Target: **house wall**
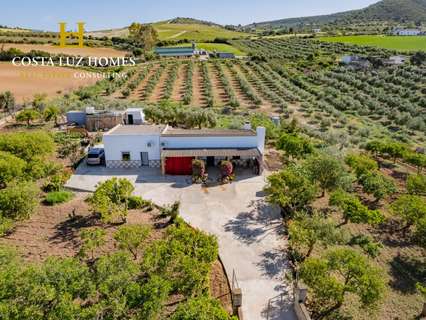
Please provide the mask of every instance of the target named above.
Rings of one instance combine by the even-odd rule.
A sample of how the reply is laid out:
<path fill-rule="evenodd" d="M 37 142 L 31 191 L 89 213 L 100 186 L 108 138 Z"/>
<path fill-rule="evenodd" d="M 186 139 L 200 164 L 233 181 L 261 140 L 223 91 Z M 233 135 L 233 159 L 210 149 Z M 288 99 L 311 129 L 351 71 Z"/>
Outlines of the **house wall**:
<path fill-rule="evenodd" d="M 159 135 L 151 135 L 147 136 L 139 135 L 104 135 L 103 141 L 105 150 L 106 166 L 110 168 L 133 168 L 142 166 L 140 152 L 148 152 L 149 166 L 152 167 L 161 167 L 160 158 L 160 140 Z M 131 161 L 122 161 L 122 152 L 130 152 Z M 148 147 L 148 143 L 151 143 L 151 147 Z"/>

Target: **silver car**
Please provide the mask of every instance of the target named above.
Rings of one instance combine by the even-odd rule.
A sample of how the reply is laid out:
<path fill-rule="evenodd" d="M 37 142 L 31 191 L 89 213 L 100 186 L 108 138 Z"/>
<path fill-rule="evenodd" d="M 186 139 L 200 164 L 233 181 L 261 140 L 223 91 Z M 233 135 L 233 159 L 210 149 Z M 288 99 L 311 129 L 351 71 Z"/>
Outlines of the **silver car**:
<path fill-rule="evenodd" d="M 105 163 L 105 152 L 103 148 L 91 148 L 88 153 L 86 160 L 86 163 L 89 165 L 101 165 Z"/>

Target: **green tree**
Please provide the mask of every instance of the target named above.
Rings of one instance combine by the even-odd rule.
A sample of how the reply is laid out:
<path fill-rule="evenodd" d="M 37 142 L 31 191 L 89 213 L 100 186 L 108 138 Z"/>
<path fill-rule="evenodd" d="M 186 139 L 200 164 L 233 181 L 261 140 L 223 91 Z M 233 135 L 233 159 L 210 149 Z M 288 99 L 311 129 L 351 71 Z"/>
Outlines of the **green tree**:
<path fill-rule="evenodd" d="M 57 126 L 58 124 L 58 119 L 61 115 L 61 109 L 55 106 L 50 106 L 45 109 L 43 114 L 44 116 L 44 120 L 49 122 L 50 121 L 54 121 L 54 125 Z"/>
<path fill-rule="evenodd" d="M 25 109 L 17 114 L 16 117 L 16 121 L 19 122 L 26 122 L 28 127 L 29 125 L 30 127 L 31 123 L 32 122 L 38 120 L 41 116 L 39 112 L 33 109 Z"/>
<path fill-rule="evenodd" d="M 372 172 L 373 172 L 379 169 L 377 162 L 369 157 L 369 156 L 361 154 L 350 154 L 346 156 L 345 161 L 347 165 L 351 167 L 354 171 L 357 177 L 358 178 L 365 174 Z"/>
<path fill-rule="evenodd" d="M 426 175 L 418 174 L 416 175 L 410 175 L 407 179 L 406 187 L 408 192 L 408 193 L 416 195 L 426 195 Z"/>
<path fill-rule="evenodd" d="M 347 224 L 348 222 L 357 223 L 362 223 L 377 224 L 383 222 L 384 218 L 382 214 L 377 210 L 370 210 L 365 206 L 361 202 L 356 196 L 340 190 L 338 190 L 331 194 L 329 202 L 330 205 L 338 207 L 342 212 L 344 219 L 344 223 Z"/>
<path fill-rule="evenodd" d="M 426 202 L 423 198 L 419 196 L 409 195 L 403 195 L 394 202 L 392 203 L 391 208 L 392 212 L 403 219 L 405 226 L 401 229 L 405 232 L 422 219 L 426 217 Z"/>
<path fill-rule="evenodd" d="M 39 112 L 43 112 L 45 108 L 46 104 L 47 96 L 48 98 L 47 94 L 43 93 L 39 94 L 35 94 L 32 103 L 33 107 L 39 111 Z"/>
<path fill-rule="evenodd" d="M 290 158 L 295 159 L 299 159 L 303 158 L 307 155 L 313 153 L 314 148 L 310 141 L 306 138 L 294 133 L 289 134 L 285 133 L 281 135 L 276 144 L 276 147 L 280 150 L 284 151 L 285 155 Z"/>
<path fill-rule="evenodd" d="M 125 223 L 128 212 L 128 200 L 135 188 L 129 180 L 125 179 L 112 178 L 111 179 L 99 184 L 93 195 L 88 199 L 91 209 L 94 213 L 100 213 L 102 221 L 109 223 L 114 222 L 117 218 L 121 218 Z"/>
<path fill-rule="evenodd" d="M 25 161 L 7 152 L 0 151 L 0 188 L 4 187 L 7 183 L 19 177 L 23 176 L 26 165 Z"/>
<path fill-rule="evenodd" d="M 424 154 L 413 152 L 408 152 L 404 157 L 404 161 L 408 163 L 417 167 L 418 173 L 419 175 L 422 171 L 426 166 L 426 155 Z"/>
<path fill-rule="evenodd" d="M 11 113 L 14 111 L 15 105 L 15 100 L 14 95 L 9 91 L 7 91 L 0 94 L 0 109 L 4 109 L 6 112 Z"/>
<path fill-rule="evenodd" d="M 36 158 L 43 158 L 53 153 L 55 149 L 55 144 L 53 139 L 47 132 L 39 131 L 35 131 L 30 133 L 25 132 L 7 133 L 0 135 L 0 150 L 8 152 L 28 162 L 32 161 Z"/>
<path fill-rule="evenodd" d="M 141 295 L 141 299 L 140 303 L 142 304 L 141 310 L 139 314 L 140 319 L 156 319 L 164 303 L 166 302 L 172 287 L 170 281 L 167 279 L 154 275 L 142 286 Z"/>
<path fill-rule="evenodd" d="M 394 193 L 397 191 L 396 187 L 393 181 L 385 176 L 379 172 L 372 172 L 364 175 L 360 178 L 360 182 L 363 187 L 363 191 L 374 196 L 376 202 L 378 202 L 385 197 Z"/>
<path fill-rule="evenodd" d="M 129 250 L 133 256 L 135 260 L 138 258 L 138 252 L 150 234 L 151 230 L 150 226 L 134 225 L 129 225 L 127 226 L 121 226 L 118 230 L 114 235 L 114 239 L 118 242 L 118 247 L 121 249 Z"/>
<path fill-rule="evenodd" d="M 320 154 L 311 157 L 307 159 L 306 166 L 307 170 L 312 181 L 318 184 L 322 191 L 322 197 L 324 197 L 326 191 L 333 191 L 340 187 L 344 185 L 345 178 L 347 174 L 340 160 L 330 155 L 324 154 Z"/>
<path fill-rule="evenodd" d="M 80 250 L 79 255 L 83 257 L 87 257 L 90 252 L 90 259 L 94 261 L 94 255 L 96 250 L 98 249 L 106 243 L 106 230 L 99 228 L 92 228 L 84 230 L 80 233 L 81 240 L 82 242 Z"/>
<path fill-rule="evenodd" d="M 381 271 L 371 265 L 367 259 L 356 251 L 348 248 L 340 248 L 329 251 L 320 258 L 308 258 L 302 265 L 299 276 L 302 281 L 310 288 L 310 292 L 315 312 L 315 319 L 321 319 L 332 314 L 340 309 L 344 303 L 348 293 L 358 296 L 363 308 L 372 308 L 376 306 L 383 296 L 385 290 L 385 286 Z"/>
<path fill-rule="evenodd" d="M 34 183 L 28 182 L 15 182 L 10 184 L 5 188 L 0 191 L 0 216 L 13 219 L 24 219 L 28 218 L 38 205 L 38 197 L 39 191 L 37 187 Z"/>
<path fill-rule="evenodd" d="M 158 40 L 158 34 L 154 27 L 148 24 L 132 23 L 129 27 L 129 38 L 133 41 L 135 46 L 142 48 L 147 52 L 152 50 L 156 44 Z"/>
<path fill-rule="evenodd" d="M 267 195 L 267 199 L 269 203 L 277 205 L 286 213 L 292 215 L 296 211 L 303 209 L 314 200 L 317 192 L 317 188 L 308 178 L 306 173 L 302 167 L 295 165 L 293 165 L 277 173 L 270 175 L 267 179 L 267 184 L 264 189 Z"/>
<path fill-rule="evenodd" d="M 316 244 L 319 244 L 325 248 L 330 245 L 344 242 L 344 235 L 342 231 L 336 227 L 334 223 L 330 220 L 325 219 L 318 214 L 311 216 L 305 214 L 292 221 L 289 227 L 289 243 L 292 249 L 296 250 L 302 261 L 311 256 Z"/>
<path fill-rule="evenodd" d="M 231 320 L 231 318 L 223 308 L 222 308 L 217 300 L 214 300 L 204 296 L 199 297 L 188 300 L 186 303 L 180 305 L 176 310 L 174 314 L 171 316 L 171 320 Z"/>

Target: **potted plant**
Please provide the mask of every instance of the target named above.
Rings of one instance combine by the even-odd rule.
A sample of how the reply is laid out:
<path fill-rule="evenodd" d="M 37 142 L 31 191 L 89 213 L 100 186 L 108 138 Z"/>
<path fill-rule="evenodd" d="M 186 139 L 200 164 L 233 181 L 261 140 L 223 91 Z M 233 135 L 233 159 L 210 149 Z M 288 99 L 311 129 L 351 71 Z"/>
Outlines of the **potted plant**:
<path fill-rule="evenodd" d="M 200 160 L 196 159 L 192 161 L 192 173 L 193 171 L 192 177 L 192 181 L 197 184 L 204 183 L 206 182 L 208 178 L 208 174 L 206 174 L 205 169 L 205 164 L 203 160 Z"/>
<path fill-rule="evenodd" d="M 220 181 L 224 184 L 231 183 L 235 178 L 234 171 L 234 167 L 231 161 L 225 160 L 220 163 L 220 170 L 221 174 Z"/>

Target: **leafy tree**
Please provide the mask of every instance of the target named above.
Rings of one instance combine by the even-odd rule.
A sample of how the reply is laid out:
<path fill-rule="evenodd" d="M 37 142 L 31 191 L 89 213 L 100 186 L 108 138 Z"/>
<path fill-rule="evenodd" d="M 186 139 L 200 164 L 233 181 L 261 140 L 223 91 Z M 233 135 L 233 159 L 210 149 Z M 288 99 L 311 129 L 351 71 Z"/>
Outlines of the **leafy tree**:
<path fill-rule="evenodd" d="M 355 172 L 355 173 L 358 178 L 365 174 L 375 171 L 379 169 L 377 162 L 369 157 L 369 156 L 361 154 L 350 154 L 346 156 L 345 160 L 346 164 L 350 166 Z"/>
<path fill-rule="evenodd" d="M 109 223 L 113 222 L 117 218 L 121 218 L 125 223 L 128 212 L 128 200 L 134 189 L 134 187 L 129 180 L 125 179 L 112 178 L 98 185 L 96 190 L 92 196 L 88 200 L 92 210 L 95 213 L 100 213 L 102 221 Z"/>
<path fill-rule="evenodd" d="M 302 167 L 293 165 L 277 173 L 270 175 L 267 179 L 267 184 L 264 189 L 267 194 L 267 199 L 269 203 L 277 205 L 285 212 L 291 214 L 298 210 L 304 209 L 308 205 L 314 200 L 317 192 L 316 186 L 309 180 L 305 171 Z"/>
<path fill-rule="evenodd" d="M 15 105 L 15 100 L 14 95 L 9 91 L 7 91 L 0 94 L 0 109 L 3 109 L 10 113 L 11 113 L 14 111 Z"/>
<path fill-rule="evenodd" d="M 294 133 L 289 134 L 285 133 L 281 135 L 276 144 L 277 148 L 284 151 L 286 156 L 295 159 L 299 159 L 303 158 L 307 155 L 313 153 L 314 148 L 309 140 L 301 136 Z"/>
<path fill-rule="evenodd" d="M 13 219 L 23 219 L 28 218 L 38 205 L 38 195 L 39 191 L 37 187 L 34 183 L 26 182 L 15 182 L 10 184 L 5 188 L 0 191 L 0 216 Z"/>
<path fill-rule="evenodd" d="M 44 120 L 47 121 L 54 121 L 54 125 L 57 126 L 58 124 L 58 119 L 61 115 L 61 109 L 55 106 L 50 106 L 45 109 L 43 114 L 44 116 Z"/>
<path fill-rule="evenodd" d="M 3 185 L 3 187 L 9 182 L 23 175 L 26 165 L 25 161 L 7 152 L 0 151 L 0 189 Z"/>
<path fill-rule="evenodd" d="M 141 292 L 141 301 L 142 305 L 141 310 L 139 314 L 140 319 L 155 319 L 160 311 L 163 305 L 167 300 L 169 293 L 171 290 L 171 284 L 169 280 L 158 276 L 154 275 L 143 285 Z"/>
<path fill-rule="evenodd" d="M 54 141 L 48 133 L 40 131 L 36 131 L 29 133 L 25 132 L 7 133 L 0 135 L 0 150 L 8 152 L 30 163 L 35 158 L 41 158 L 46 156 L 50 154 L 55 150 L 55 146 Z"/>
<path fill-rule="evenodd" d="M 421 219 L 426 218 L 426 201 L 422 197 L 413 195 L 403 195 L 394 202 L 392 203 L 391 207 L 392 213 L 401 217 L 405 223 L 405 226 L 401 229 L 405 231 L 410 229 L 414 224 L 418 223 Z"/>
<path fill-rule="evenodd" d="M 396 192 L 397 190 L 395 185 L 393 181 L 389 178 L 385 177 L 382 173 L 378 172 L 372 172 L 364 175 L 360 178 L 360 182 L 363 187 L 364 192 L 371 194 L 375 197 L 375 201 L 378 202 L 385 197 Z"/>
<path fill-rule="evenodd" d="M 332 191 L 344 185 L 344 179 L 347 174 L 341 162 L 336 158 L 330 155 L 324 154 L 320 154 L 311 157 L 307 159 L 306 166 L 308 171 L 311 178 L 313 182 L 318 184 L 322 191 L 322 197 L 326 196 L 325 195 L 325 191 Z"/>
<path fill-rule="evenodd" d="M 426 175 L 416 174 L 418 175 L 410 175 L 407 179 L 406 187 L 408 192 L 411 194 L 418 195 L 426 195 Z"/>
<path fill-rule="evenodd" d="M 356 196 L 340 190 L 333 192 L 330 198 L 329 203 L 330 205 L 335 206 L 342 210 L 345 225 L 349 222 L 356 223 L 362 223 L 377 224 L 383 222 L 384 218 L 380 212 L 376 210 L 370 210 L 365 206 L 361 202 Z"/>
<path fill-rule="evenodd" d="M 217 300 L 214 300 L 204 296 L 199 297 L 188 300 L 186 303 L 180 305 L 176 310 L 174 314 L 171 316 L 171 320 L 231 320 L 231 318 L 223 308 L 222 308 Z"/>
<path fill-rule="evenodd" d="M 295 220 L 289 225 L 289 242 L 292 249 L 296 250 L 302 261 L 311 256 L 314 249 L 315 245 L 320 244 L 325 248 L 329 245 L 343 242 L 344 236 L 341 230 L 337 229 L 335 225 L 332 221 L 325 219 L 318 214 L 314 214 L 313 216 L 303 215 Z"/>
<path fill-rule="evenodd" d="M 175 223 L 177 220 L 179 216 L 180 206 L 181 205 L 179 201 L 177 201 L 172 204 L 173 205 L 167 206 L 165 206 L 160 209 L 163 216 L 169 217 L 170 219 L 170 223 Z"/>
<path fill-rule="evenodd" d="M 87 257 L 89 252 L 91 260 L 94 260 L 94 255 L 96 250 L 106 243 L 106 233 L 104 229 L 98 228 L 92 228 L 81 231 L 80 235 L 82 242 L 81 248 L 79 254 L 83 257 Z"/>
<path fill-rule="evenodd" d="M 133 40 L 136 46 L 143 48 L 146 51 L 151 51 L 156 44 L 158 40 L 158 34 L 153 26 L 148 24 L 132 23 L 129 27 L 129 38 Z"/>
<path fill-rule="evenodd" d="M 48 98 L 47 94 L 43 93 L 39 94 L 35 94 L 32 103 L 33 107 L 39 111 L 39 112 L 43 112 L 45 108 L 46 104 L 47 96 Z"/>
<path fill-rule="evenodd" d="M 340 309 L 344 303 L 347 294 L 352 294 L 357 296 L 362 304 L 363 308 L 374 308 L 384 295 L 385 287 L 381 271 L 371 265 L 367 259 L 356 251 L 348 248 L 340 248 L 329 251 L 320 258 L 308 258 L 303 264 L 300 271 L 300 278 L 310 289 L 311 296 L 315 310 L 315 318 L 323 318 L 332 314 Z"/>
<path fill-rule="evenodd" d="M 422 170 L 426 167 L 426 155 L 424 154 L 413 152 L 408 152 L 404 157 L 404 161 L 412 165 L 416 166 L 419 174 L 423 171 Z"/>
<path fill-rule="evenodd" d="M 16 121 L 19 122 L 26 122 L 28 127 L 29 126 L 30 126 L 33 121 L 40 119 L 41 116 L 39 112 L 33 109 L 25 109 L 17 114 L 16 117 Z"/>
<path fill-rule="evenodd" d="M 120 227 L 116 233 L 114 234 L 114 238 L 118 243 L 119 248 L 122 249 L 129 250 L 133 256 L 135 260 L 138 258 L 138 252 L 148 237 L 151 231 L 150 226 L 134 225 L 124 226 Z"/>

